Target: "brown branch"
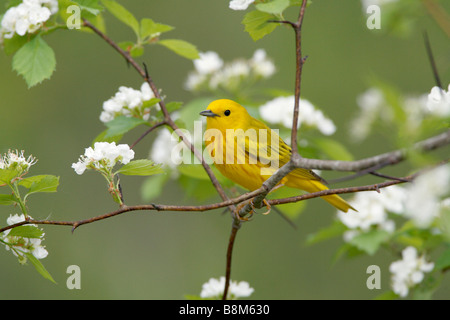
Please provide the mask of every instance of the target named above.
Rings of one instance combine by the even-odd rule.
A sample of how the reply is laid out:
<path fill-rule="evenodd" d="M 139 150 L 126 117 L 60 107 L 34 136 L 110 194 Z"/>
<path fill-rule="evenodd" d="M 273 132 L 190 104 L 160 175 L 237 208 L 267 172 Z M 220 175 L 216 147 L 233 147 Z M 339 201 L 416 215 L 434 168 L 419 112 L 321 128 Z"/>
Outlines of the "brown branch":
<path fill-rule="evenodd" d="M 163 125 L 166 125 L 166 122 L 164 121 L 160 121 L 152 126 L 139 137 L 130 147 L 130 149 L 133 149 L 136 145 L 138 143 L 146 136 L 154 130 L 159 127 Z"/>
<path fill-rule="evenodd" d="M 449 38 L 450 36 L 450 16 L 440 4 L 433 0 L 422 0 L 422 2 L 426 9 L 430 15 L 436 22 L 438 25 L 444 32 Z"/>

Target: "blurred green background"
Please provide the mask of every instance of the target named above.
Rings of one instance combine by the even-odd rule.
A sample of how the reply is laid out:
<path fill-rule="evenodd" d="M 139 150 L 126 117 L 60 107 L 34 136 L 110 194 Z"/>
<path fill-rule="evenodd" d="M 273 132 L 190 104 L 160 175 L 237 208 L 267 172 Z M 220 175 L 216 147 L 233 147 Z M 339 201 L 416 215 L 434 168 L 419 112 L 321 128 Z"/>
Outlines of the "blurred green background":
<path fill-rule="evenodd" d="M 230 216 L 218 210 L 204 213 L 133 212 L 81 227 L 72 234 L 68 226 L 45 226 L 45 244 L 50 256 L 42 261 L 57 283 L 56 285 L 41 277 L 32 266 L 20 266 L 10 252 L 0 249 L 0 299 L 183 299 L 185 294 L 198 295 L 204 282 L 224 275 L 226 252 L 231 225 Z M 121 85 L 139 88 L 143 80 L 103 41 L 95 35 L 72 31 L 58 31 L 45 38 L 56 52 L 57 69 L 50 80 L 30 89 L 11 67 L 11 57 L 0 53 L 0 152 L 4 153 L 10 148 L 23 150 L 39 159 L 31 174 L 52 174 L 60 176 L 60 186 L 56 194 L 40 194 L 29 198 L 30 215 L 36 219 L 77 220 L 113 211 L 116 207 L 106 190 L 104 179 L 90 172 L 78 177 L 70 166 L 105 126 L 98 120 L 103 102 L 113 95 Z M 400 38 L 369 30 L 359 1 L 320 0 L 313 3 L 307 11 L 304 23 L 303 51 L 309 57 L 304 69 L 302 95 L 320 107 L 339 127 L 334 137 L 344 144 L 359 158 L 390 150 L 390 146 L 378 135 L 361 144 L 351 144 L 348 133 L 348 121 L 357 111 L 356 96 L 367 89 L 369 76 L 375 75 L 407 93 L 425 94 L 435 85 L 423 44 L 422 31 L 426 29 L 429 34 L 443 82 L 448 85 L 450 77 L 449 39 L 428 16 L 420 17 L 415 34 Z M 232 280 L 247 280 L 255 290 L 252 299 L 370 299 L 389 289 L 389 263 L 398 258 L 382 251 L 373 256 L 339 260 L 335 265 L 330 262 L 342 242 L 340 238 L 311 246 L 305 246 L 306 236 L 329 224 L 337 212 L 322 200 L 312 200 L 307 209 L 296 221 L 297 229 L 292 228 L 275 213 L 258 217 L 244 225 L 237 235 L 232 266 Z M 177 27 L 166 37 L 183 39 L 194 43 L 201 51 L 216 50 L 225 61 L 240 57 L 249 58 L 257 48 L 264 48 L 277 65 L 277 72 L 266 85 L 293 91 L 295 69 L 293 32 L 283 26 L 262 40 L 254 42 L 245 31 L 241 22 L 245 12 L 229 10 L 227 1 L 189 0 L 120 1 L 140 19 L 145 17 Z M 168 100 L 187 102 L 195 97 L 182 88 L 187 74 L 193 67 L 192 63 L 159 46 L 151 46 L 138 61 L 147 63 L 151 76 Z M 141 204 L 140 188 L 144 178 L 123 176 L 122 183 L 127 204 Z M 171 183 L 156 202 L 167 204 L 197 204 L 196 200 L 183 197 L 183 189 Z M 133 39 L 132 31 L 110 15 L 105 14 L 108 33 L 117 42 Z M 373 263 L 381 267 L 382 290 L 368 290 L 366 268 Z M 66 286 L 68 265 L 78 265 L 81 269 L 81 290 L 68 290 Z M 137 145 L 136 158 L 147 157 L 151 143 L 151 138 Z M 449 275 L 434 297 L 443 299 L 450 296 Z M 11 213 L 18 213 L 13 208 L 1 207 L 1 226 Z M 142 131 L 138 130 L 124 137 L 123 143 L 132 143 Z M 288 18 L 295 19 L 298 12 L 291 12 Z M 361 180 L 357 183 L 380 180 Z"/>

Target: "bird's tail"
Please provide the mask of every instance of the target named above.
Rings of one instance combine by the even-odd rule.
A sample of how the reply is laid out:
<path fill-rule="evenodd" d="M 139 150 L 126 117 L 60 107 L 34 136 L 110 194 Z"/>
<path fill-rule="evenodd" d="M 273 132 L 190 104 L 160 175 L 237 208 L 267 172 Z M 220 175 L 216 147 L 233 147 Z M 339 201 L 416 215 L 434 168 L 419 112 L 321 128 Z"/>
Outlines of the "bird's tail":
<path fill-rule="evenodd" d="M 297 188 L 304 190 L 310 193 L 316 192 L 324 190 L 328 190 L 328 188 L 318 180 L 294 179 L 292 179 L 286 183 L 286 186 Z M 349 209 L 356 211 L 358 211 L 354 208 L 342 198 L 334 193 L 333 195 L 329 195 L 320 197 L 332 205 L 336 208 L 346 213 Z"/>

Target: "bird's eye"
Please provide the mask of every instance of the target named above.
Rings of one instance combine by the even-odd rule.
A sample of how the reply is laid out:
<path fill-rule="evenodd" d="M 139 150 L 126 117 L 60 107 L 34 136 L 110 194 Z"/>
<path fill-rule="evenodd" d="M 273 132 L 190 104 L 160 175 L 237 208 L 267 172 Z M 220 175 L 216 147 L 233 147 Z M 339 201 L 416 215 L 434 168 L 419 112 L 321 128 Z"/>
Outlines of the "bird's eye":
<path fill-rule="evenodd" d="M 224 114 L 225 116 L 229 116 L 231 112 L 229 111 L 231 110 L 225 110 Z"/>

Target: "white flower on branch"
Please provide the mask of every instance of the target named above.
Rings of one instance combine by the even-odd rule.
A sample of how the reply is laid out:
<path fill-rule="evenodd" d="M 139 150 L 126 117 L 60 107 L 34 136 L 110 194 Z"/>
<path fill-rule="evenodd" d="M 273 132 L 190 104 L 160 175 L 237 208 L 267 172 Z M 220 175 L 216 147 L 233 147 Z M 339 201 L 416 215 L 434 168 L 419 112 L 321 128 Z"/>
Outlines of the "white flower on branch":
<path fill-rule="evenodd" d="M 413 181 L 412 185 L 408 186 L 408 198 L 407 196 L 405 215 L 413 220 L 416 226 L 423 228 L 427 228 L 431 225 L 435 218 L 439 216 L 441 209 L 440 203 L 442 198 L 448 196 L 450 193 L 450 165 L 437 167 L 419 176 Z"/>
<path fill-rule="evenodd" d="M 392 274 L 391 279 L 391 285 L 394 292 L 402 297 L 406 297 L 409 293 L 409 289 L 421 282 L 424 278 L 424 273 L 433 271 L 434 263 L 427 262 L 424 256 L 419 257 L 416 248 L 409 246 L 402 251 L 402 259 L 394 262 L 391 264 L 389 269 Z"/>
<path fill-rule="evenodd" d="M 391 186 L 380 190 L 380 193 L 372 192 L 361 192 L 356 194 L 354 198 L 350 202 L 351 205 L 359 209 L 357 213 L 353 211 L 346 213 L 339 211 L 338 214 L 338 219 L 351 230 L 344 233 L 344 240 L 348 242 L 355 236 L 368 231 L 374 228 L 378 230 L 383 230 L 392 233 L 395 229 L 395 225 L 394 221 L 388 218 L 388 212 L 399 214 L 404 211 L 404 205 L 407 194 L 404 188 L 397 186 Z"/>
<path fill-rule="evenodd" d="M 25 158 L 23 149 L 20 153 L 17 149 L 14 151 L 10 150 L 2 156 L 0 154 L 0 170 L 5 169 L 16 169 L 20 176 L 23 172 L 27 172 L 31 166 L 35 164 L 38 161 L 32 156 L 27 157 L 29 158 Z"/>
<path fill-rule="evenodd" d="M 201 298 L 218 299 L 222 297 L 224 291 L 225 285 L 225 277 L 221 277 L 219 280 L 212 278 L 206 283 L 202 284 L 202 290 L 200 296 Z M 250 287 L 248 282 L 242 281 L 238 283 L 230 280 L 227 299 L 235 299 L 243 297 L 247 297 L 251 295 L 254 291 L 254 289 Z"/>
<path fill-rule="evenodd" d="M 106 123 L 118 116 L 123 116 L 140 118 L 146 120 L 148 120 L 150 116 L 150 109 L 153 106 L 145 103 L 155 97 L 148 83 L 144 82 L 141 86 L 140 90 L 135 90 L 135 89 L 123 86 L 119 87 L 119 91 L 111 98 L 103 103 L 103 110 L 100 116 L 100 121 Z"/>
<path fill-rule="evenodd" d="M 250 4 L 251 4 L 256 0 L 231 0 L 229 4 L 229 8 L 233 10 L 246 10 Z"/>
<path fill-rule="evenodd" d="M 77 163 L 73 163 L 72 166 L 76 173 L 80 175 L 87 169 L 105 170 L 109 172 L 116 164 L 118 162 L 125 164 L 129 163 L 134 157 L 135 153 L 127 144 L 122 144 L 116 145 L 115 142 L 110 143 L 106 142 L 95 142 L 94 148 L 90 147 L 85 149 L 84 155 L 81 155 L 79 160 Z"/>
<path fill-rule="evenodd" d="M 280 124 L 288 128 L 292 128 L 293 118 L 293 112 L 295 97 L 293 96 L 286 97 L 278 97 L 270 101 L 259 107 L 259 112 L 262 119 L 273 124 Z M 324 135 L 331 135 L 335 133 L 336 128 L 333 122 L 325 116 L 321 110 L 315 108 L 312 103 L 305 99 L 300 99 L 298 127 L 303 125 L 316 128 Z"/>
<path fill-rule="evenodd" d="M 23 36 L 28 33 L 32 33 L 40 29 L 43 25 L 50 17 L 52 15 L 58 12 L 58 0 L 22 0 L 24 1 L 17 6 L 9 8 L 4 15 L 1 22 L 0 39 L 2 36 L 7 39 L 12 38 L 16 34 Z"/>
<path fill-rule="evenodd" d="M 447 91 L 440 88 L 436 86 L 432 88 L 430 92 L 427 97 L 426 107 L 430 113 L 443 117 L 450 116 L 450 84 Z"/>
<path fill-rule="evenodd" d="M 30 238 L 19 236 L 10 235 L 12 228 L 0 233 L 0 240 L 5 246 L 6 250 L 11 251 L 19 260 L 21 264 L 25 263 L 27 260 L 26 254 L 31 254 L 37 259 L 43 259 L 48 256 L 48 252 L 42 244 L 42 241 L 45 234 L 43 233 L 38 237 Z M 7 224 L 10 225 L 16 224 L 25 221 L 24 213 L 20 215 L 16 214 L 14 215 L 10 215 L 7 219 Z M 26 226 L 38 228 L 35 224 L 29 224 Z M 30 216 L 27 217 L 31 218 Z"/>
<path fill-rule="evenodd" d="M 257 49 L 254 54 L 253 57 L 247 60 L 241 58 L 225 63 L 216 52 L 210 51 L 204 53 L 200 53 L 200 58 L 193 61 L 195 70 L 189 73 L 185 84 L 185 88 L 190 91 L 202 90 L 215 91 L 220 89 L 224 89 L 233 92 L 242 89 L 243 84 L 247 81 L 250 83 L 255 80 L 266 79 L 274 74 L 276 69 L 271 59 L 268 58 L 264 49 Z"/>

